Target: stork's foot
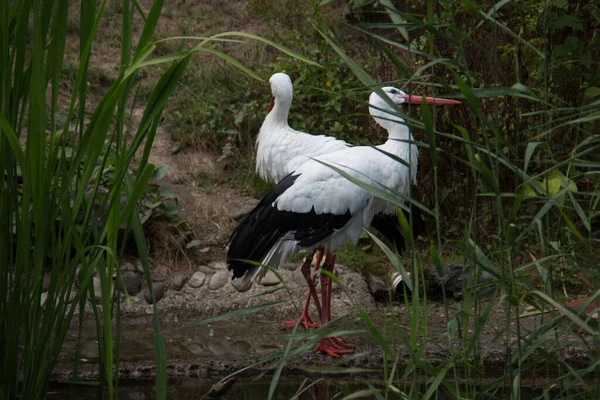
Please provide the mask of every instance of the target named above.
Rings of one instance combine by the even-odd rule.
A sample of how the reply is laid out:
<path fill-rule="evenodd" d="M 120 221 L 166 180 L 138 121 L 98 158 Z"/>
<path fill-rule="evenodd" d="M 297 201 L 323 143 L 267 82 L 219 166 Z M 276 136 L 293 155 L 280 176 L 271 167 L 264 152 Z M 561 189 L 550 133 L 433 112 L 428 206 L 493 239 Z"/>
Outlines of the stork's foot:
<path fill-rule="evenodd" d="M 321 322 L 313 322 L 309 316 L 307 312 L 302 312 L 301 316 L 297 319 L 292 320 L 288 321 L 283 321 L 283 324 L 287 327 L 285 328 L 292 329 L 298 323 L 298 319 L 300 319 L 300 323 L 305 329 L 309 329 L 318 327 L 322 326 Z"/>
<path fill-rule="evenodd" d="M 354 348 L 354 345 L 344 342 L 336 337 L 330 337 L 328 338 L 332 345 L 336 347 L 341 349 L 344 348 Z"/>
<path fill-rule="evenodd" d="M 345 349 L 342 347 L 354 347 L 334 337 L 328 337 L 321 340 L 319 344 L 315 347 L 314 351 L 322 353 L 337 359 L 340 355 L 347 354 L 351 354 L 355 350 Z"/>

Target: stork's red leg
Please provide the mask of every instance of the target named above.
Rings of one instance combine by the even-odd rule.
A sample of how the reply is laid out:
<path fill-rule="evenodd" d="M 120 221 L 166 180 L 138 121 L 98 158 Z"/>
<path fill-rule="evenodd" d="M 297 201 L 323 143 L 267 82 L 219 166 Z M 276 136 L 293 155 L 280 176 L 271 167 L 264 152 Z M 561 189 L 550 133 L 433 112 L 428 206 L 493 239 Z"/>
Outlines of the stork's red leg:
<path fill-rule="evenodd" d="M 312 257 L 308 256 L 301 268 L 301 270 L 309 288 L 309 292 L 302 312 L 300 317 L 301 323 L 306 329 L 321 326 L 321 322 L 313 322 L 309 315 L 309 309 L 311 297 L 315 299 L 315 304 L 320 319 L 321 313 L 321 305 L 319 301 L 315 286 L 315 278 L 311 276 L 310 269 L 310 265 L 312 261 Z M 315 269 L 317 271 L 321 262 L 323 253 L 321 250 L 317 250 Z M 287 328 L 293 328 L 299 319 L 294 320 L 286 321 L 283 322 Z"/>
<path fill-rule="evenodd" d="M 353 347 L 334 337 L 328 337 L 321 340 L 318 346 L 316 346 L 315 350 L 336 358 L 343 354 L 348 354 L 353 352 L 353 350 L 343 349 L 343 347 Z M 321 278 L 322 300 L 322 307 L 321 320 L 323 324 L 330 322 L 331 318 L 330 310 L 331 304 L 332 281 L 329 276 L 322 275 Z M 335 255 L 327 255 L 323 267 L 323 269 L 333 273 L 335 261 Z"/>

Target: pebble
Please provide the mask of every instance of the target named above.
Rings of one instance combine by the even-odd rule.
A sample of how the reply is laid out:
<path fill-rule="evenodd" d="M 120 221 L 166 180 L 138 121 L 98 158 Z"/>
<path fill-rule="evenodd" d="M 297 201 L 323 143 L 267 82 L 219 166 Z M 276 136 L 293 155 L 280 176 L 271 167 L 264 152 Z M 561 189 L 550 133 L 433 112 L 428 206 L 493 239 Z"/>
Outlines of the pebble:
<path fill-rule="evenodd" d="M 299 268 L 298 270 L 294 271 L 292 275 L 292 281 L 301 287 L 308 287 L 307 283 L 303 275 L 300 270 Z"/>
<path fill-rule="evenodd" d="M 154 294 L 156 302 L 160 301 L 164 295 L 165 291 L 165 286 L 163 282 L 158 282 L 154 283 L 153 281 L 153 286 Z M 144 289 L 144 297 L 148 304 L 152 304 L 152 299 L 151 294 L 149 288 Z"/>
<path fill-rule="evenodd" d="M 217 290 L 223 287 L 227 282 L 230 278 L 230 273 L 226 270 L 220 270 L 215 273 L 211 278 L 209 282 L 208 287 L 212 290 Z"/>
<path fill-rule="evenodd" d="M 208 344 L 208 349 L 212 355 L 219 356 L 219 355 L 223 355 L 227 353 L 227 348 L 223 345 L 220 343 L 211 340 Z"/>
<path fill-rule="evenodd" d="M 180 291 L 185 283 L 187 279 L 186 275 L 182 274 L 176 274 L 171 283 L 171 287 L 176 291 Z"/>
<path fill-rule="evenodd" d="M 241 285 L 242 281 L 242 279 L 234 279 L 230 281 L 232 285 L 238 292 L 244 292 L 249 290 L 252 286 L 253 285 L 250 285 L 246 287 L 243 288 Z"/>
<path fill-rule="evenodd" d="M 77 294 L 77 291 L 75 290 L 71 290 L 68 297 L 68 301 L 69 303 L 73 302 Z"/>
<path fill-rule="evenodd" d="M 271 271 L 267 271 L 267 272 L 261 281 L 261 283 L 264 287 L 279 285 L 277 284 L 281 283 L 280 279 Z"/>
<path fill-rule="evenodd" d="M 206 278 L 206 276 L 203 272 L 197 271 L 192 276 L 188 282 L 188 285 L 192 287 L 193 288 L 197 288 L 201 287 L 204 283 Z"/>
<path fill-rule="evenodd" d="M 231 353 L 237 355 L 244 355 L 249 353 L 252 348 L 251 344 L 245 341 L 238 341 L 231 345 L 230 350 Z"/>
<path fill-rule="evenodd" d="M 205 265 L 202 265 L 198 267 L 197 270 L 203 273 L 208 275 L 212 275 L 215 271 L 215 270 Z"/>
<path fill-rule="evenodd" d="M 200 356 L 208 356 L 212 354 L 206 349 L 204 347 L 197 343 L 192 343 L 186 346 L 187 348 L 192 354 Z"/>
<path fill-rule="evenodd" d="M 131 263 L 127 261 L 125 261 L 120 265 L 122 266 L 120 268 L 122 272 L 127 271 L 137 271 L 137 270 L 136 266 Z"/>
<path fill-rule="evenodd" d="M 141 261 L 142 260 L 136 259 L 134 263 L 136 270 L 140 273 L 144 273 L 144 268 Z"/>
<path fill-rule="evenodd" d="M 219 270 L 226 269 L 227 267 L 226 263 L 221 261 L 212 261 L 207 265 L 211 268 L 215 270 Z"/>
<path fill-rule="evenodd" d="M 129 294 L 130 296 L 134 296 L 138 294 L 141 290 L 143 279 L 141 275 L 136 272 L 132 271 L 126 271 L 121 273 L 121 278 L 118 282 L 118 287 L 121 292 Z"/>
<path fill-rule="evenodd" d="M 292 271 L 296 270 L 299 266 L 299 264 L 295 263 L 286 263 L 282 265 L 281 268 Z"/>

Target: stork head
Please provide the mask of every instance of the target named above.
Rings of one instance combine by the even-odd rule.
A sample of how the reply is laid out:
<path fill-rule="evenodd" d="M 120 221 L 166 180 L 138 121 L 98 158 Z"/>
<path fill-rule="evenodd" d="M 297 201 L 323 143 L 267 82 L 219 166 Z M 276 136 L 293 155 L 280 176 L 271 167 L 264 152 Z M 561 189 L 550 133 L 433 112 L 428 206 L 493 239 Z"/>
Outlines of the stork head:
<path fill-rule="evenodd" d="M 272 96 L 271 102 L 268 109 L 269 113 L 274 106 L 275 100 L 280 101 L 283 103 L 289 103 L 290 105 L 293 97 L 293 89 L 292 82 L 290 78 L 287 74 L 281 72 L 273 74 L 269 80 L 271 86 Z"/>
<path fill-rule="evenodd" d="M 377 92 L 373 92 L 369 99 L 369 112 L 376 121 L 380 125 L 387 129 L 386 125 L 396 122 L 401 122 L 402 120 L 396 113 L 392 106 L 380 96 Z M 395 105 L 400 106 L 406 104 L 414 104 L 421 105 L 423 96 L 413 95 L 409 95 L 396 87 L 388 86 L 381 89 Z M 438 105 L 443 105 L 462 104 L 458 101 L 432 97 L 424 97 L 426 102 L 429 104 Z"/>

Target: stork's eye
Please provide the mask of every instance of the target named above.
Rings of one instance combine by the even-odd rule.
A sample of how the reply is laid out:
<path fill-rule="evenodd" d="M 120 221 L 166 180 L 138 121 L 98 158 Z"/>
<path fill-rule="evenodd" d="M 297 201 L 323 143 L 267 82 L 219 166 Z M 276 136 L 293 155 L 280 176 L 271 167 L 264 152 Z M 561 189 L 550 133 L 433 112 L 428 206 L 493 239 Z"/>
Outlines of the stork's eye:
<path fill-rule="evenodd" d="M 392 94 L 398 94 L 398 91 L 395 89 L 391 89 L 390 92 Z"/>

